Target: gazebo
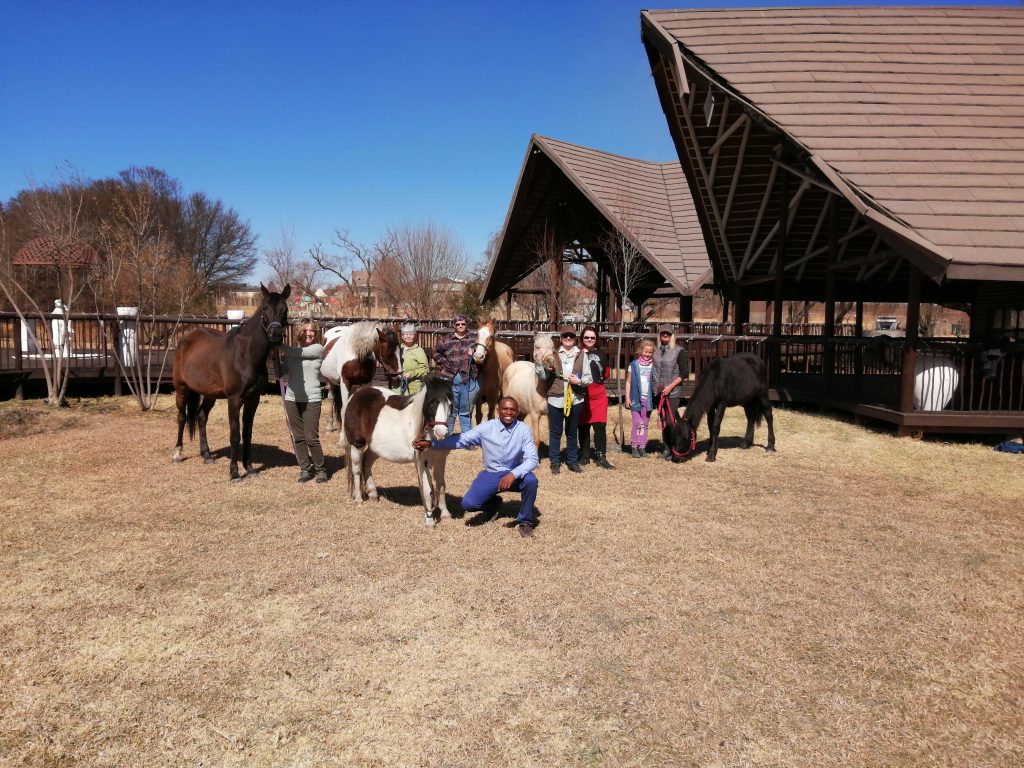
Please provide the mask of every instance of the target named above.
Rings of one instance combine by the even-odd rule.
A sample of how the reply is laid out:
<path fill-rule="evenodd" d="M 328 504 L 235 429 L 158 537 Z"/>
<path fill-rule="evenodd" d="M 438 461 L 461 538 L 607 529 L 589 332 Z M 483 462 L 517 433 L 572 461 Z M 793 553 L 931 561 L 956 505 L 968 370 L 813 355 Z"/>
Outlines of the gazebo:
<path fill-rule="evenodd" d="M 632 285 L 628 299 L 636 306 L 653 297 L 679 299 L 681 320 L 692 320 L 692 295 L 712 276 L 707 251 L 685 178 L 677 162 L 658 163 L 621 156 L 534 134 L 530 140 L 498 245 L 490 263 L 480 298 L 486 302 L 505 294 L 510 307 L 512 295 L 526 290 L 516 287 L 533 271 L 554 260 L 558 274 L 566 263 L 597 263 L 597 321 L 608 320 L 621 303 L 621 261 L 612 254 L 614 241 L 635 253 L 643 263 L 642 277 Z M 551 322 L 558 320 L 559 295 L 549 290 Z"/>
<path fill-rule="evenodd" d="M 774 376 L 781 382 L 788 372 L 781 341 L 782 302 L 797 299 L 825 302 L 825 333 L 814 353 L 822 397 L 845 400 L 855 412 L 890 419 L 903 431 L 989 428 L 1010 433 L 1024 428 L 1019 338 L 1024 297 L 1024 56 L 1024 10 L 1018 7 L 924 8 L 911 6 L 642 12 L 641 31 L 658 92 L 708 247 L 716 285 L 734 302 L 737 332 L 747 323 L 751 299 L 774 302 Z M 857 338 L 848 347 L 834 336 L 835 303 L 841 299 L 857 302 L 857 336 L 862 336 L 863 301 L 907 301 L 907 336 L 898 365 L 899 392 L 877 395 L 868 385 L 870 350 Z M 917 336 L 921 301 L 961 307 L 971 313 L 970 345 L 926 343 Z M 950 373 L 947 404 L 922 408 L 915 390 L 933 361 Z M 996 348 L 1004 355 L 993 371 L 990 352 Z M 841 379 L 849 372 L 854 388 L 843 390 Z"/>

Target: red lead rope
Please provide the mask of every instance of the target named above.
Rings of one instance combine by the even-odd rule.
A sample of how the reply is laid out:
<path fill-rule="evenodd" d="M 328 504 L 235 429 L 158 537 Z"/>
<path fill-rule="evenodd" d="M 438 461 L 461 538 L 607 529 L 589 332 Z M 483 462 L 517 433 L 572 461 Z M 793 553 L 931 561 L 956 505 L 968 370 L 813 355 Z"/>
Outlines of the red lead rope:
<path fill-rule="evenodd" d="M 660 398 L 658 408 L 658 413 L 663 429 L 666 424 L 674 429 L 677 422 L 675 411 L 671 406 L 670 402 L 667 396 L 663 393 Z M 672 455 L 678 458 L 684 458 L 696 451 L 696 432 L 690 424 L 690 444 L 689 448 L 685 453 L 681 453 L 676 450 L 674 445 L 670 446 Z"/>

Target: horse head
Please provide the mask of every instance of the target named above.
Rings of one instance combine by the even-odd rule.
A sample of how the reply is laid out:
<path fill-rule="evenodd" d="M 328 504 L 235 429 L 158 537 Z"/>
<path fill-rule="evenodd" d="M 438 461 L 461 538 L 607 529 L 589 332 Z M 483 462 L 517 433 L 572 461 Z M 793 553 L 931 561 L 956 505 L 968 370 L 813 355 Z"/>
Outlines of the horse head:
<path fill-rule="evenodd" d="M 696 428 L 687 416 L 683 416 L 675 419 L 669 428 L 665 429 L 663 421 L 663 431 L 669 433 L 667 441 L 671 454 L 671 458 L 674 463 L 682 462 L 696 451 Z"/>
<path fill-rule="evenodd" d="M 288 315 L 287 299 L 290 294 L 290 284 L 286 284 L 283 290 L 279 293 L 269 291 L 261 282 L 260 286 L 263 298 L 256 314 L 272 345 L 279 345 L 283 339 L 284 328 L 287 323 Z"/>
<path fill-rule="evenodd" d="M 488 319 L 479 321 L 476 344 L 472 355 L 475 362 L 479 365 L 483 363 L 488 353 L 493 347 L 495 340 L 495 334 L 494 323 L 492 319 Z"/>
<path fill-rule="evenodd" d="M 440 377 L 431 376 L 426 379 L 426 392 L 423 406 L 424 428 L 430 428 L 434 439 L 440 440 L 448 435 L 448 419 L 451 412 L 453 400 L 453 393 L 451 381 Z"/>
<path fill-rule="evenodd" d="M 374 355 L 384 368 L 387 374 L 392 376 L 399 375 L 401 371 L 400 359 L 398 354 L 399 342 L 399 336 L 392 327 L 377 327 L 377 341 L 374 345 Z"/>

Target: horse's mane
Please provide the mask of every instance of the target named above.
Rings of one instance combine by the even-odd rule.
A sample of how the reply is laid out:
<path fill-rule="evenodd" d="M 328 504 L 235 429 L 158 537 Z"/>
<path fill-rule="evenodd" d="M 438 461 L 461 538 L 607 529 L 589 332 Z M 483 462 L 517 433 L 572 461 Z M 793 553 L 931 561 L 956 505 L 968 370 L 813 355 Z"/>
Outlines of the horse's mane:
<path fill-rule="evenodd" d="M 371 355 L 378 340 L 377 331 L 383 325 L 376 321 L 362 321 L 349 326 L 349 336 L 352 349 L 357 358 L 362 358 Z"/>

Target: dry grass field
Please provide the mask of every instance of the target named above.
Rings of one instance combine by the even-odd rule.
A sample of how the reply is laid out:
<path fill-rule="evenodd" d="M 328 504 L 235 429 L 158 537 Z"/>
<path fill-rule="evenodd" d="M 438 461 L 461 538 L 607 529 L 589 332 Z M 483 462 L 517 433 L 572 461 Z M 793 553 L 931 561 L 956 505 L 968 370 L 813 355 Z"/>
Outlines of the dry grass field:
<path fill-rule="evenodd" d="M 474 527 L 472 517 L 423 529 L 410 466 L 377 465 L 385 500 L 358 510 L 347 501 L 344 474 L 323 485 L 297 485 L 279 400 L 265 399 L 255 429 L 257 477 L 228 483 L 226 408 L 219 403 L 211 418 L 211 443 L 221 458 L 206 467 L 191 442 L 182 465 L 169 463 L 175 428 L 171 411 L 142 415 L 128 401 L 95 400 L 57 411 L 30 404 L 0 403 L 0 766 L 1020 766 L 1024 759 L 1024 457 L 995 453 L 988 446 L 905 440 L 804 412 L 777 410 L 778 454 L 738 450 L 742 411 L 728 416 L 718 462 L 677 465 L 616 454 L 614 473 L 588 467 L 582 477 L 539 470 L 541 523 L 532 541 L 503 526 L 517 506 L 506 496 L 505 520 Z M 480 453 L 462 451 L 449 459 L 449 503 L 453 509 L 480 464 Z M 324 435 L 332 470 L 338 466 L 334 435 Z"/>

